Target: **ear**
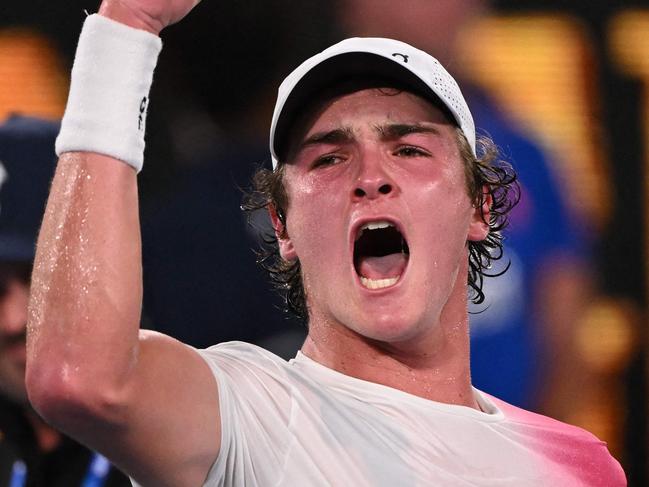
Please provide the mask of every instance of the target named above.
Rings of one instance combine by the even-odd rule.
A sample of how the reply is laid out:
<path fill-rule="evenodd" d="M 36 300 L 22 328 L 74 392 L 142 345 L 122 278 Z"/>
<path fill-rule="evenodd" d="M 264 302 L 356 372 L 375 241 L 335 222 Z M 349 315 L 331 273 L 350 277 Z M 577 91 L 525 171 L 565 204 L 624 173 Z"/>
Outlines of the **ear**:
<path fill-rule="evenodd" d="M 268 210 L 271 221 L 278 243 L 280 255 L 285 261 L 292 261 L 297 259 L 297 255 L 294 248 L 285 226 L 278 214 L 277 210 L 274 205 L 269 205 Z"/>
<path fill-rule="evenodd" d="M 489 235 L 489 224 L 491 207 L 493 202 L 493 197 L 489 191 L 489 187 L 485 185 L 482 189 L 483 194 L 482 201 L 483 199 L 482 205 L 474 204 L 473 211 L 472 220 L 470 224 L 467 239 L 470 241 L 482 241 Z"/>

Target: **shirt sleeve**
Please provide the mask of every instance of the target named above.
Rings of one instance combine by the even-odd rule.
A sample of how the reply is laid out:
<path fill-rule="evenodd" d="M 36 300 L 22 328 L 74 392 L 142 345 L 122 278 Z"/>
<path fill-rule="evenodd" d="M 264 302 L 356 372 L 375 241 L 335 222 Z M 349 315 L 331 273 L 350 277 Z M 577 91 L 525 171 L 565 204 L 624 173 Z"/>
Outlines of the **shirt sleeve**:
<path fill-rule="evenodd" d="M 289 426 L 292 404 L 291 387 L 286 374 L 286 362 L 261 348 L 240 342 L 228 342 L 198 352 L 210 366 L 218 385 L 221 428 L 221 445 L 219 454 L 209 473 L 205 486 L 233 486 L 270 485 L 280 476 L 290 438 Z"/>

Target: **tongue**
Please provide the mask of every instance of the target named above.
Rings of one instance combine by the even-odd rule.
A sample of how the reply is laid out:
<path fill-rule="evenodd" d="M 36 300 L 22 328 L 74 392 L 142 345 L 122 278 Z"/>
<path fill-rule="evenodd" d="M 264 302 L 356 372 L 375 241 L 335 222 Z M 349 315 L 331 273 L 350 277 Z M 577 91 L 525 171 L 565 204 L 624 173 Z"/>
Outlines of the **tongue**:
<path fill-rule="evenodd" d="M 357 268 L 361 276 L 374 280 L 379 279 L 383 279 L 400 276 L 405 268 L 407 261 L 407 255 L 402 253 L 395 253 L 380 257 L 360 257 Z"/>

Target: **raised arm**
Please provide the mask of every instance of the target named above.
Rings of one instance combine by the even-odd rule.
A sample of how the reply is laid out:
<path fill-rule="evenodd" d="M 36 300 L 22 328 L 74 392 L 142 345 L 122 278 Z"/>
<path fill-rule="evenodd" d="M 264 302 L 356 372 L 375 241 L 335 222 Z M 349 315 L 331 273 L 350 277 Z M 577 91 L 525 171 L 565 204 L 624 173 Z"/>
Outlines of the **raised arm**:
<path fill-rule="evenodd" d="M 136 171 L 121 160 L 109 150 L 64 152 L 60 157 L 39 238 L 32 282 L 28 329 L 27 385 L 32 404 L 47 420 L 84 443 L 102 452 L 144 486 L 200 486 L 218 453 L 220 432 L 216 383 L 208 367 L 194 350 L 168 337 L 139 330 L 142 295 L 141 252 Z M 157 35 L 162 28 L 181 19 L 196 4 L 195 0 L 104 0 L 99 13 L 122 23 Z"/>

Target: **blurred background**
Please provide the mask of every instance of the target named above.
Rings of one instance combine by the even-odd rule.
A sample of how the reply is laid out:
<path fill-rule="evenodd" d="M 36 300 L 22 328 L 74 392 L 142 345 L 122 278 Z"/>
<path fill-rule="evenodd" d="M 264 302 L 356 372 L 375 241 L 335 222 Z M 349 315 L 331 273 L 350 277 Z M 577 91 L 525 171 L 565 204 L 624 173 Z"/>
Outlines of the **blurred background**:
<path fill-rule="evenodd" d="M 144 324 L 202 348 L 227 339 L 257 342 L 285 357 L 292 357 L 304 337 L 305 327 L 281 311 L 282 304 L 255 263 L 254 252 L 269 224 L 263 214 L 253 215 L 251 227 L 238 207 L 254 168 L 269 163 L 267 135 L 276 89 L 284 76 L 302 60 L 343 37 L 376 35 L 400 38 L 437 56 L 460 81 L 481 133 L 491 135 L 521 176 L 522 200 L 505 235 L 511 269 L 503 277 L 486 282 L 487 303 L 472 307 L 473 375 L 476 386 L 519 405 L 586 428 L 608 442 L 612 454 L 622 462 L 631 486 L 649 486 L 647 418 L 648 355 L 647 310 L 649 283 L 649 60 L 649 0 L 604 1 L 510 0 L 334 0 L 322 3 L 314 0 L 205 0 L 187 19 L 163 32 L 164 47 L 156 73 L 147 122 L 146 167 L 139 177 L 145 276 Z M 72 59 L 84 12 L 96 12 L 97 0 L 24 0 L 0 5 L 0 121 L 15 112 L 58 120 L 63 114 Z"/>

